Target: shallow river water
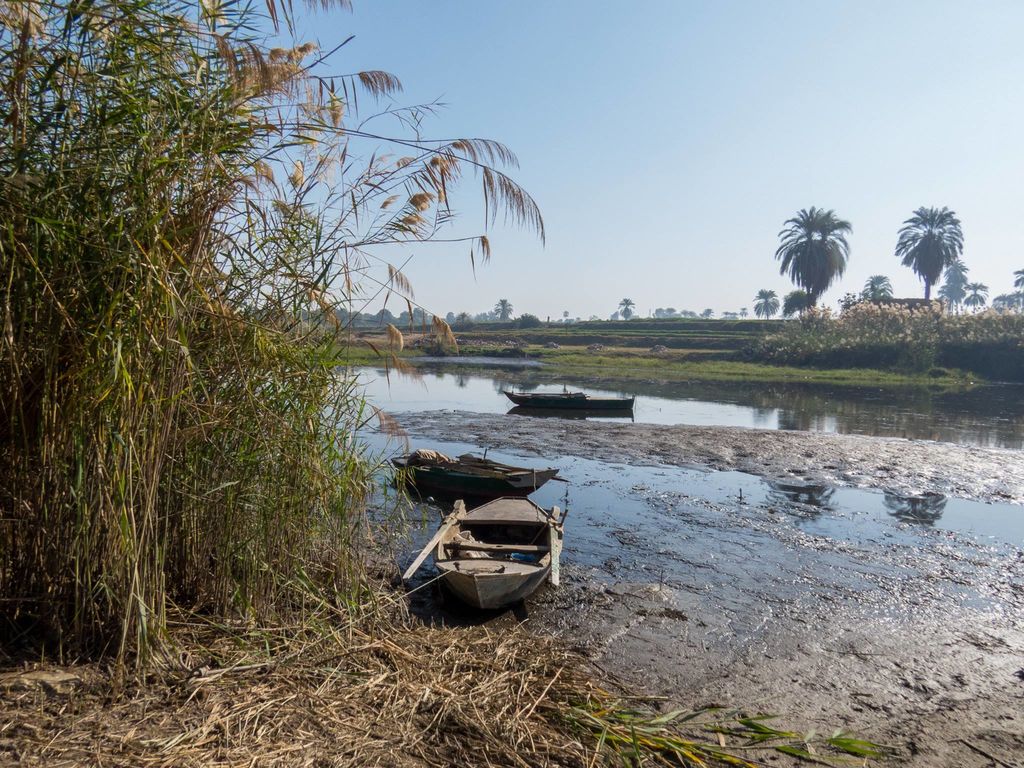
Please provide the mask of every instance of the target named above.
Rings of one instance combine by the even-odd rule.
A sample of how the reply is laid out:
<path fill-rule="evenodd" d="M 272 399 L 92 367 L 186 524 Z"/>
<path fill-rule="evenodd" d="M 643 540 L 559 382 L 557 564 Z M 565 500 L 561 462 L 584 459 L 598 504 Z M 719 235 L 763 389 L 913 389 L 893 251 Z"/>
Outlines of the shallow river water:
<path fill-rule="evenodd" d="M 985 503 L 927 491 L 904 495 L 891 490 L 838 487 L 810 477 L 765 478 L 743 473 L 602 462 L 575 456 L 544 456 L 544 460 L 506 452 L 492 452 L 488 455 L 508 463 L 558 467 L 566 483 L 551 482 L 531 497 L 543 506 L 558 504 L 571 510 L 565 557 L 571 562 L 592 567 L 621 556 L 625 542 L 617 530 L 632 530 L 640 540 L 651 538 L 641 532 L 657 512 L 687 510 L 664 519 L 657 537 L 683 549 L 695 540 L 685 529 L 698 510 L 732 511 L 765 510 L 778 515 L 778 524 L 806 537 L 822 537 L 856 547 L 885 540 L 891 545 L 917 546 L 957 534 L 985 546 L 1024 545 L 1024 508 L 1015 504 Z M 764 398 L 783 398 L 788 390 L 761 391 L 762 404 L 751 404 L 752 391 L 747 386 L 662 384 L 653 389 L 661 395 L 638 395 L 634 416 L 638 422 L 752 427 L 763 429 L 795 429 L 803 423 L 809 431 L 850 431 L 889 436 L 893 431 L 957 442 L 1017 447 L 1024 422 L 1017 388 L 987 387 L 980 396 L 962 392 L 954 396 L 895 390 L 847 391 L 820 387 L 803 387 L 803 399 L 775 409 L 764 406 Z M 470 374 L 428 371 L 416 378 L 384 374 L 380 369 L 361 370 L 370 401 L 396 415 L 443 410 L 500 413 L 510 410 L 501 390 L 523 384 L 523 371 L 498 372 L 493 369 Z M 417 442 L 453 455 L 487 449 L 481 441 L 465 442 L 453 434 L 449 440 Z M 665 558 L 664 547 L 649 569 L 671 572 L 674 556 Z M 372 441 L 377 449 L 396 451 L 403 447 L 377 437 Z M 618 390 L 589 386 L 587 392 L 624 394 Z M 579 422 L 551 420 L 567 430 Z M 550 385 L 532 385 L 533 390 L 555 389 Z M 919 411 L 922 396 L 930 408 Z M 759 558 L 768 556 L 762 542 Z M 636 553 L 641 561 L 652 553 Z"/>
<path fill-rule="evenodd" d="M 727 426 L 885 436 L 1017 449 L 1024 448 L 1024 387 L 1017 385 L 987 385 L 964 390 L 934 390 L 924 387 L 883 388 L 877 387 L 839 387 L 823 384 L 722 382 L 633 382 L 616 385 L 566 377 L 554 385 L 546 373 L 536 368 L 501 369 L 489 366 L 473 372 L 447 372 L 439 367 L 422 368 L 420 377 L 386 376 L 383 369 L 365 368 L 359 371 L 369 397 L 376 406 L 395 412 L 447 409 L 491 413 L 509 413 L 511 404 L 501 392 L 504 388 L 535 392 L 562 391 L 562 384 L 596 395 L 617 397 L 637 396 L 633 419 L 639 423 Z"/>
<path fill-rule="evenodd" d="M 775 581 L 774 571 L 790 573 L 794 567 L 819 570 L 814 579 L 819 581 L 828 573 L 842 574 L 840 593 L 847 594 L 865 577 L 876 586 L 908 577 L 910 570 L 950 575 L 965 561 L 974 567 L 981 557 L 991 563 L 1016 560 L 1024 543 L 1024 507 L 1013 504 L 987 503 L 935 494 L 902 495 L 894 492 L 840 487 L 796 477 L 768 479 L 741 472 L 603 462 L 575 456 L 554 457 L 548 461 L 504 451 L 490 451 L 487 456 L 499 461 L 538 468 L 556 466 L 565 482 L 550 482 L 530 496 L 538 505 L 566 510 L 565 562 L 615 578 L 640 582 L 701 583 L 704 590 L 715 573 L 734 591 L 740 582 L 753 577 Z M 418 505 L 413 520 L 422 521 L 409 551 L 430 534 L 449 506 L 428 498 Z M 430 439 L 429 446 L 450 455 L 481 451 L 475 443 Z M 793 598 L 805 585 L 798 579 L 775 587 L 778 598 Z M 958 576 L 946 584 L 962 597 L 979 600 L 984 594 L 962 589 L 968 582 Z M 871 557 L 870 575 L 857 566 L 872 549 L 886 554 Z M 795 556 L 804 546 L 811 549 L 795 560 Z M 940 554 L 950 559 L 939 569 Z M 743 610 L 759 614 L 752 604 Z M 759 600 L 757 589 L 749 597 Z"/>

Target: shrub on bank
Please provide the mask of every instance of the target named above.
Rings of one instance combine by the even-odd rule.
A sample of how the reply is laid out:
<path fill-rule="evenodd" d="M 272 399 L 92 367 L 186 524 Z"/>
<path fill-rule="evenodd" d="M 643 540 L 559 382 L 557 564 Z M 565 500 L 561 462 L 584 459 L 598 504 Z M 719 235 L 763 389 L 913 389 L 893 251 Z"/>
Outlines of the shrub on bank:
<path fill-rule="evenodd" d="M 953 340 L 948 341 L 941 346 L 937 358 L 937 363 L 944 366 L 958 368 L 978 373 L 991 380 L 1001 381 L 1024 382 L 1024 346 L 1019 338 L 986 341 L 982 342 L 968 342 Z"/>
<path fill-rule="evenodd" d="M 1024 315 L 988 311 L 974 315 L 949 316 L 943 313 L 939 304 L 918 308 L 863 302 L 850 307 L 837 316 L 827 309 L 812 309 L 798 320 L 786 324 L 780 332 L 766 337 L 751 347 L 750 354 L 755 359 L 776 364 L 836 368 L 866 367 L 917 372 L 925 372 L 937 365 L 968 370 L 991 379 L 1024 381 Z"/>
<path fill-rule="evenodd" d="M 527 313 L 525 313 L 519 317 L 517 321 L 517 327 L 521 329 L 536 328 L 542 326 L 542 321 L 537 316 Z"/>

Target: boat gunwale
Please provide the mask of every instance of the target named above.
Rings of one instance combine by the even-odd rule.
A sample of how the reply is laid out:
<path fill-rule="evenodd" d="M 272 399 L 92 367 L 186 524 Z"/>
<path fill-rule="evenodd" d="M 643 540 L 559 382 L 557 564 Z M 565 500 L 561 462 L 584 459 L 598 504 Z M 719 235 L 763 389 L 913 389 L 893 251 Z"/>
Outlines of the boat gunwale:
<path fill-rule="evenodd" d="M 455 461 L 448 463 L 442 462 L 422 464 L 408 464 L 410 454 L 403 456 L 394 457 L 389 460 L 395 468 L 414 471 L 419 470 L 437 470 L 449 473 L 462 473 L 467 475 L 505 477 L 511 475 L 537 475 L 549 473 L 554 473 L 552 477 L 558 474 L 559 469 L 552 467 L 539 468 L 521 467 L 494 462 L 484 459 L 476 459 L 477 463 L 462 461 L 463 457 L 458 457 Z"/>

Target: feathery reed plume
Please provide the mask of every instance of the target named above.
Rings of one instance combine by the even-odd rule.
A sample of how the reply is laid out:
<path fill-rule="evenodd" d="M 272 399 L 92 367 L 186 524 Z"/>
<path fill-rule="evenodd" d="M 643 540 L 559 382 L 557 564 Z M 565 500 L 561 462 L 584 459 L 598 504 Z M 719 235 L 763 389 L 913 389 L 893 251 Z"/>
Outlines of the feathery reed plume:
<path fill-rule="evenodd" d="M 390 437 L 399 437 L 403 438 L 407 437 L 407 433 L 397 420 L 392 416 L 381 409 L 375 408 L 374 413 L 378 423 L 378 428 L 380 432 Z"/>
<path fill-rule="evenodd" d="M 429 193 L 421 192 L 412 196 L 409 201 L 409 204 L 418 211 L 422 212 L 429 209 L 434 196 Z"/>
<path fill-rule="evenodd" d="M 398 78 L 392 74 L 382 71 L 364 71 L 357 74 L 360 82 L 367 92 L 375 96 L 386 96 L 402 91 L 402 85 Z"/>
<path fill-rule="evenodd" d="M 393 353 L 397 353 L 402 351 L 404 347 L 404 337 L 400 330 L 392 324 L 388 323 L 386 329 L 389 345 Z"/>
<path fill-rule="evenodd" d="M 519 225 L 537 230 L 543 243 L 545 236 L 544 224 L 539 208 L 529 195 L 505 174 L 490 167 L 483 167 L 482 172 L 485 214 L 493 222 L 496 218 L 499 210 L 505 210 L 507 218 Z"/>
<path fill-rule="evenodd" d="M 441 317 L 434 315 L 432 318 L 432 334 L 436 337 L 443 347 L 449 348 L 457 352 L 458 346 L 456 339 L 449 324 Z"/>
<path fill-rule="evenodd" d="M 303 162 L 300 160 L 296 160 L 293 165 L 293 170 L 289 176 L 289 180 L 294 188 L 298 188 L 302 186 L 305 180 L 305 171 Z"/>
<path fill-rule="evenodd" d="M 389 284 L 409 298 L 414 296 L 412 285 L 404 274 L 392 264 L 387 264 Z"/>

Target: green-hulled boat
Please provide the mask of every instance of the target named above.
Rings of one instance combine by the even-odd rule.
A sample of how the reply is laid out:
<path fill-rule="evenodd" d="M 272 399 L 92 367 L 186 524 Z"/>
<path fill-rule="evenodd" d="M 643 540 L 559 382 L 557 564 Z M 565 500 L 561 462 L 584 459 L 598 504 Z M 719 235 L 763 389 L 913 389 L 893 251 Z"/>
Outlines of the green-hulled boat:
<path fill-rule="evenodd" d="M 513 466 L 466 454 L 453 459 L 435 451 L 421 450 L 391 460 L 392 466 L 403 471 L 405 481 L 422 495 L 439 495 L 455 497 L 470 497 L 474 499 L 492 499 L 507 496 L 526 496 L 557 477 L 558 470 L 554 468 L 537 469 Z"/>

